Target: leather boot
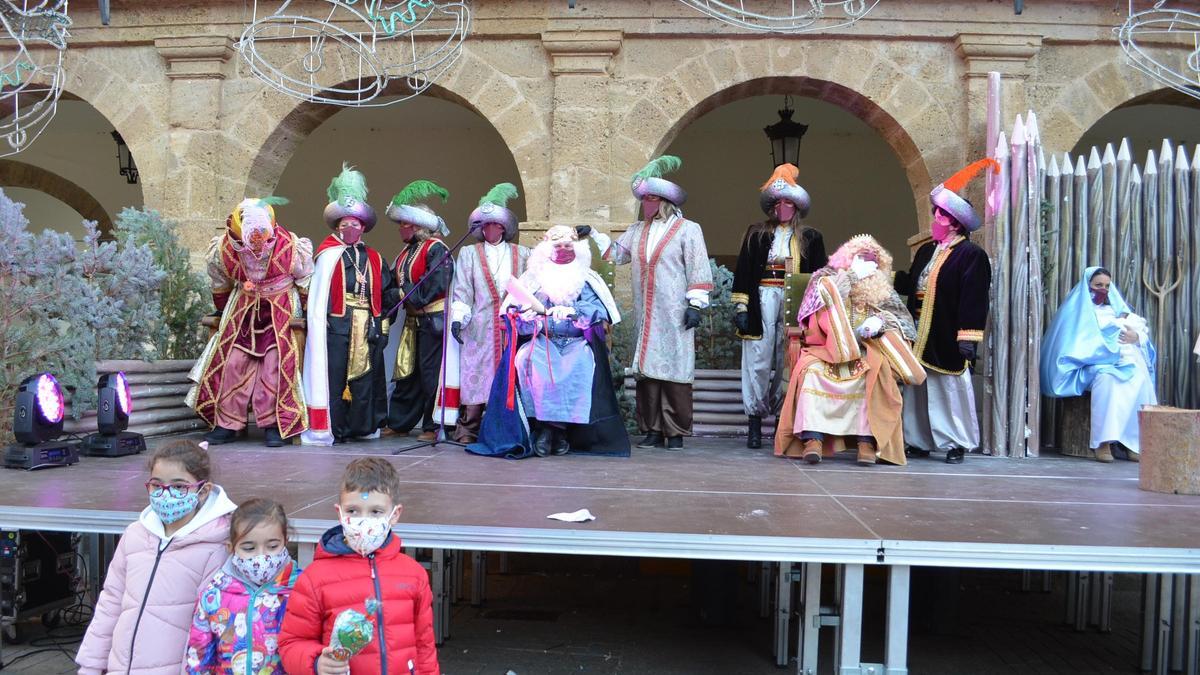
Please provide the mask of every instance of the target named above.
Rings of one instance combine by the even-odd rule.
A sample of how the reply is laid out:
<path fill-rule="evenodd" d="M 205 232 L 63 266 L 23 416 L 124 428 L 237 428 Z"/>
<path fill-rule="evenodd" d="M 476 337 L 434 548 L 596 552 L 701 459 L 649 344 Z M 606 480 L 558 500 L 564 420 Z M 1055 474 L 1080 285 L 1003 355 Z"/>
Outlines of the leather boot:
<path fill-rule="evenodd" d="M 237 441 L 238 431 L 222 427 L 216 426 L 209 432 L 205 434 L 203 438 L 211 445 L 219 445 Z"/>
<path fill-rule="evenodd" d="M 646 435 L 636 446 L 638 448 L 654 448 L 663 447 L 664 443 L 664 435 L 658 432 L 648 431 Z"/>
<path fill-rule="evenodd" d="M 875 444 L 870 441 L 859 440 L 857 444 L 857 464 L 861 466 L 867 466 L 876 464 L 876 451 Z"/>
<path fill-rule="evenodd" d="M 963 464 L 965 457 L 965 450 L 961 448 L 951 448 L 947 450 L 946 457 L 944 461 L 948 464 Z"/>
<path fill-rule="evenodd" d="M 550 446 L 552 455 L 559 456 L 564 455 L 568 453 L 570 449 L 566 434 L 566 430 L 558 427 L 551 427 L 550 431 L 551 437 Z"/>
<path fill-rule="evenodd" d="M 534 454 L 540 457 L 546 457 L 551 453 L 553 431 L 550 427 L 540 425 L 534 429 L 533 449 Z"/>
<path fill-rule="evenodd" d="M 816 464 L 820 462 L 822 458 L 823 443 L 821 439 L 812 438 L 804 440 L 803 459 L 807 464 Z"/>
<path fill-rule="evenodd" d="M 283 439 L 276 425 L 265 429 L 265 446 L 272 448 L 282 447 L 289 443 Z"/>
<path fill-rule="evenodd" d="M 1102 463 L 1112 463 L 1114 460 L 1110 444 L 1105 443 L 1095 450 L 1095 454 L 1096 460 Z"/>
<path fill-rule="evenodd" d="M 464 405 L 461 410 L 455 430 L 453 440 L 460 443 L 469 444 L 477 441 L 485 406 L 481 403 L 471 405 Z"/>
<path fill-rule="evenodd" d="M 762 439 L 761 424 L 762 418 L 759 416 L 749 416 L 747 443 L 747 447 L 751 449 L 757 449 L 762 447 Z"/>

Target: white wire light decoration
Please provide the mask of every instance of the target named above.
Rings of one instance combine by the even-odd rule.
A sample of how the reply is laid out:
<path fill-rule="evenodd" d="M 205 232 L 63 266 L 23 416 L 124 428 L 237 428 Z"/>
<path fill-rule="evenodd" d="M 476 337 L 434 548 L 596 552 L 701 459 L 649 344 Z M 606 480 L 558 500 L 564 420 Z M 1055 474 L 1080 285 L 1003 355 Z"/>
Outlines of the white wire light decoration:
<path fill-rule="evenodd" d="M 1156 2 L 1150 9 L 1135 11 L 1133 2 L 1129 2 L 1129 16 L 1125 23 L 1114 30 L 1131 65 L 1157 81 L 1195 98 L 1200 98 L 1200 12 L 1167 7 L 1166 0 Z M 1177 52 L 1161 51 L 1156 55 L 1149 50 L 1151 45 L 1138 43 L 1144 39 L 1180 45 L 1188 46 L 1192 49 L 1185 59 L 1171 58 L 1172 63 L 1165 62 L 1163 57 Z"/>
<path fill-rule="evenodd" d="M 45 130 L 55 113 L 65 80 L 62 64 L 71 21 L 67 15 L 67 0 L 0 0 L 0 122 L 0 157 L 16 154 L 28 146 Z M 31 44 L 44 47 L 30 50 Z"/>
<path fill-rule="evenodd" d="M 732 0 L 727 2 L 719 0 L 679 0 L 686 5 L 735 27 L 759 31 L 785 33 L 802 33 L 834 29 L 851 25 L 863 17 L 877 5 L 880 0 Z"/>
<path fill-rule="evenodd" d="M 272 13 L 259 13 L 259 1 L 255 0 L 252 20 L 242 34 L 237 46 L 240 56 L 255 76 L 289 96 L 312 102 L 352 107 L 384 106 L 421 94 L 455 63 L 470 27 L 470 11 L 465 1 L 439 2 L 432 0 L 318 0 L 319 16 L 291 9 L 292 0 L 284 0 Z M 398 80 L 403 87 L 388 87 Z"/>

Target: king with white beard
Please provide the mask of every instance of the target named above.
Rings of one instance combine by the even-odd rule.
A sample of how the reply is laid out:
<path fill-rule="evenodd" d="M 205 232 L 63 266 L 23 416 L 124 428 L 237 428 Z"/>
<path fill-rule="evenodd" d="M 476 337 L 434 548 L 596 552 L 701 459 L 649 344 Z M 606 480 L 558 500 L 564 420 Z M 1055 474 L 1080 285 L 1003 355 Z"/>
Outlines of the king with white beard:
<path fill-rule="evenodd" d="M 628 455 L 629 443 L 617 406 L 604 340 L 605 325 L 620 322 L 620 315 L 608 286 L 590 267 L 591 255 L 587 240 L 580 241 L 574 228 L 554 225 L 528 258 L 528 268 L 518 283 L 546 309 L 542 315 L 510 293 L 502 303 L 503 323 L 519 335 L 532 337 L 511 353 L 511 342 L 497 372 L 478 442 L 468 447 L 473 453 L 514 457 L 560 455 L 572 451 Z M 512 433 L 517 425 L 528 425 L 528 433 Z"/>

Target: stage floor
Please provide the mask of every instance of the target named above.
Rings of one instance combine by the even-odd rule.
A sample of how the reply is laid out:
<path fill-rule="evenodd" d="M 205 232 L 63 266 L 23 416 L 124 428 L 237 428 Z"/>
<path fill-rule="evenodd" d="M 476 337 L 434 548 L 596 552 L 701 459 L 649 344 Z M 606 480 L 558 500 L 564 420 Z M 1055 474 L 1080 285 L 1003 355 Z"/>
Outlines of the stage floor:
<path fill-rule="evenodd" d="M 1139 491 L 1136 463 L 1109 464 L 1055 456 L 1024 460 L 969 456 L 963 465 L 946 465 L 936 456 L 901 467 L 857 467 L 848 453 L 812 466 L 746 448 L 735 439 L 690 439 L 683 453 L 636 449 L 629 459 L 570 456 L 513 461 L 472 456 L 455 446 L 421 447 L 391 457 L 391 450 L 417 444 L 403 437 L 324 448 L 294 446 L 276 450 L 245 442 L 214 447 L 216 478 L 236 502 L 254 495 L 274 498 L 285 505 L 302 542 L 312 542 L 335 521 L 336 483 L 346 462 L 362 454 L 390 457 L 403 479 L 404 510 L 397 530 L 408 546 L 449 549 L 872 564 L 1200 573 L 1200 498 Z M 115 459 L 85 458 L 76 466 L 30 472 L 0 471 L 0 528 L 48 529 L 88 532 L 120 532 L 145 504 L 145 455 Z M 547 520 L 547 514 L 588 508 L 597 519 L 580 525 Z"/>

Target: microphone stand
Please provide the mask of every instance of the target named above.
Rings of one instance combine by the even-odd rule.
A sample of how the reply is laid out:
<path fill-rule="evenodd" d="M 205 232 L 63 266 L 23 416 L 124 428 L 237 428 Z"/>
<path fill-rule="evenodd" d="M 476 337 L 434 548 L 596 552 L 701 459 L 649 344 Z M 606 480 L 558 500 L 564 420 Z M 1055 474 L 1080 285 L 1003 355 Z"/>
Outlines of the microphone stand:
<path fill-rule="evenodd" d="M 386 315 L 388 319 L 393 318 L 397 312 L 424 282 L 435 277 L 447 262 L 453 259 L 455 252 L 459 250 L 465 241 L 479 228 L 470 226 L 468 231 L 451 247 L 448 252 L 432 269 L 427 271 Z M 446 350 L 447 340 L 453 339 L 450 323 L 446 320 L 453 295 L 454 275 L 451 274 L 446 293 L 446 301 L 443 307 L 443 339 L 439 381 L 439 389 L 444 399 L 446 369 L 447 369 Z M 421 441 L 413 445 L 393 450 L 391 454 L 396 455 L 416 449 L 441 445 L 452 445 L 465 449 L 466 445 L 446 438 L 445 423 L 446 408 L 444 400 L 440 410 L 437 438 L 432 441 Z M 440 392 L 435 391 L 435 403 Z"/>

